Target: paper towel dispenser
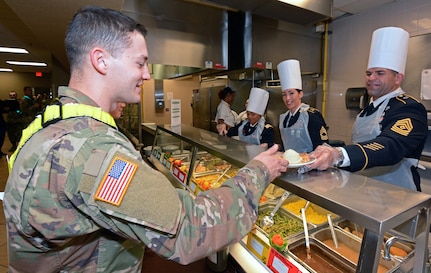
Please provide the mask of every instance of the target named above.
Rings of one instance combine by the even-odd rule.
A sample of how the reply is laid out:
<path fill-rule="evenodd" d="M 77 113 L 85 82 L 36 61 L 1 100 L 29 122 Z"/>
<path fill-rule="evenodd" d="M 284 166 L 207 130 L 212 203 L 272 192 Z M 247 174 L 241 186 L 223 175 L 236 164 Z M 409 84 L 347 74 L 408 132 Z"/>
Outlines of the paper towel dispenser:
<path fill-rule="evenodd" d="M 368 104 L 369 102 L 369 98 L 366 87 L 356 87 L 354 88 L 348 88 L 346 91 L 345 99 L 346 109 L 351 110 L 361 110 L 365 108 Z"/>

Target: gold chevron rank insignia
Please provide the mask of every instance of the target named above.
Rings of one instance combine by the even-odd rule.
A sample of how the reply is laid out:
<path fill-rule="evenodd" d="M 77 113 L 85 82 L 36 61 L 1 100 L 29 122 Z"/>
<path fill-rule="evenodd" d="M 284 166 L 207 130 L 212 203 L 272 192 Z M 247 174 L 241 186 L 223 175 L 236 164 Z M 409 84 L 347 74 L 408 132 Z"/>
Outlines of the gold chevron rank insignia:
<path fill-rule="evenodd" d="M 320 130 L 320 134 L 321 140 L 328 140 L 328 135 L 325 127 L 323 125 Z"/>
<path fill-rule="evenodd" d="M 392 127 L 391 130 L 401 135 L 406 136 L 412 131 L 413 127 L 412 123 L 410 118 L 406 118 L 396 122 Z"/>
<path fill-rule="evenodd" d="M 381 144 L 376 142 L 372 142 L 374 143 L 370 143 L 363 146 L 365 148 L 369 149 L 373 151 L 377 151 L 385 148 L 386 147 Z"/>

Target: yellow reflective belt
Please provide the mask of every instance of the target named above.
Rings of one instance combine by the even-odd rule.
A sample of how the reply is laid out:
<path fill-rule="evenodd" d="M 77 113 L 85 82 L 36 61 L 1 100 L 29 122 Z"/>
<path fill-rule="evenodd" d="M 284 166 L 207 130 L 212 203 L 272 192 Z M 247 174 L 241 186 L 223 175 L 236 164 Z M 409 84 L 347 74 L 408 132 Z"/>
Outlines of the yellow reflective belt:
<path fill-rule="evenodd" d="M 15 152 L 11 156 L 9 160 L 8 165 L 9 171 L 11 171 L 13 165 L 17 155 L 26 142 L 36 133 L 43 128 L 47 126 L 60 120 L 65 119 L 76 117 L 90 117 L 94 119 L 109 125 L 115 128 L 117 128 L 116 124 L 112 116 L 108 113 L 104 111 L 100 108 L 88 105 L 82 104 L 67 104 L 63 105 L 51 105 L 47 106 L 42 114 L 38 115 L 34 121 L 26 128 L 22 132 L 22 136 Z"/>

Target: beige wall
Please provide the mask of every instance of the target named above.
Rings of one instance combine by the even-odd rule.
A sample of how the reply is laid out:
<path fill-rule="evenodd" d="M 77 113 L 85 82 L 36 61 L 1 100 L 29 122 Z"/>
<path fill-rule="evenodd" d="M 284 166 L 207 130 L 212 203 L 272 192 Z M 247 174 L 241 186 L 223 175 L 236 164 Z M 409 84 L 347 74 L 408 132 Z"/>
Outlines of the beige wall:
<path fill-rule="evenodd" d="M 0 72 L 0 100 L 8 99 L 10 91 L 16 91 L 18 94 L 18 98 L 23 98 L 23 90 L 24 86 L 41 87 L 48 87 L 52 88 L 52 82 L 50 74 L 44 74 L 43 77 L 36 77 L 34 73 L 4 72 Z"/>
<path fill-rule="evenodd" d="M 328 86 L 326 114 L 325 119 L 330 128 L 328 132 L 330 139 L 340 139 L 350 144 L 352 126 L 358 111 L 346 110 L 345 105 L 345 92 L 348 87 L 363 87 L 365 79 L 365 72 L 367 64 L 372 32 L 379 27 L 392 26 L 401 27 L 408 31 L 411 37 L 431 33 L 431 0 L 404 0 L 387 4 L 367 12 L 337 20 L 330 24 L 330 29 L 332 32 L 329 37 L 329 49 Z M 414 90 L 404 90 L 419 99 L 419 89 Z M 431 56 L 424 56 L 425 59 Z M 407 73 L 406 77 L 410 77 Z"/>
<path fill-rule="evenodd" d="M 193 89 L 198 89 L 200 85 L 198 76 L 185 79 L 167 80 L 163 80 L 163 85 L 165 104 L 163 111 L 155 111 L 155 100 L 154 96 L 155 90 L 155 81 L 153 80 L 145 81 L 143 89 L 142 118 L 143 122 L 152 122 L 158 124 L 170 124 L 170 116 L 171 112 L 170 105 L 171 101 L 170 96 L 174 99 L 181 99 L 181 110 L 182 116 L 181 121 L 185 124 L 192 125 L 193 121 L 191 103 L 192 99 Z"/>
<path fill-rule="evenodd" d="M 43 77 L 36 77 L 35 73 L 5 72 L 0 72 L 0 99 L 7 99 L 10 91 L 15 90 L 18 94 L 19 98 L 23 97 L 23 90 L 24 86 L 41 87 L 50 87 L 55 97 L 57 93 L 58 86 L 64 86 L 68 84 L 69 77 L 69 73 L 54 63 L 53 64 L 51 73 L 43 73 Z"/>

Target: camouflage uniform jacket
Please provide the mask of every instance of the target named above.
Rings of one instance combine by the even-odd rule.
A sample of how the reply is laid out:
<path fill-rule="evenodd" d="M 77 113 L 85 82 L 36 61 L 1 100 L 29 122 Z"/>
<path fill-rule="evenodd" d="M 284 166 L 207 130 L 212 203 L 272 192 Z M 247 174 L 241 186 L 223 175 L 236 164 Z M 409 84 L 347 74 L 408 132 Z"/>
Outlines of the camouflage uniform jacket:
<path fill-rule="evenodd" d="M 238 241 L 250 231 L 257 217 L 258 201 L 268 182 L 268 169 L 259 161 L 253 160 L 240 170 L 237 176 L 226 182 L 221 188 L 208 191 L 195 198 L 184 190 L 175 189 L 165 177 L 146 164 L 132 145 L 117 129 L 90 117 L 77 117 L 61 120 L 46 127 L 34 134 L 19 151 L 8 179 L 5 192 L 4 203 L 8 235 L 9 272 L 44 272 L 141 272 L 142 263 L 145 245 L 157 253 L 182 264 L 186 264 L 207 256 Z M 96 102 L 79 92 L 66 87 L 58 90 L 62 104 L 77 103 L 96 106 Z M 128 182 L 127 186 L 120 190 L 111 190 L 111 194 L 120 194 L 119 200 L 102 194 L 110 178 Z M 132 170 L 127 178 L 123 177 L 122 165 L 130 165 Z M 114 175 L 120 171 L 120 177 Z"/>
<path fill-rule="evenodd" d="M 28 96 L 24 96 L 20 101 L 21 119 L 21 121 L 25 127 L 33 121 L 36 115 L 40 109 L 39 109 L 38 105 L 34 99 Z"/>

